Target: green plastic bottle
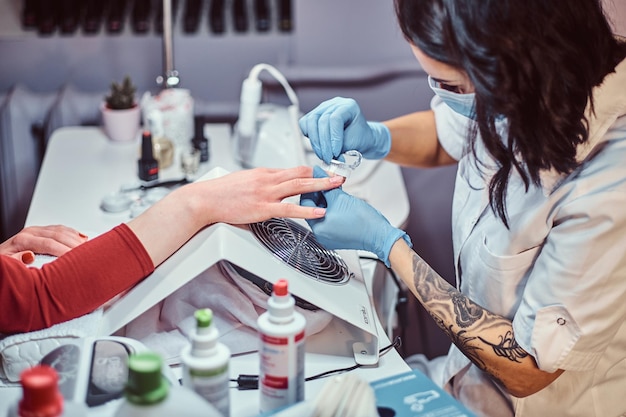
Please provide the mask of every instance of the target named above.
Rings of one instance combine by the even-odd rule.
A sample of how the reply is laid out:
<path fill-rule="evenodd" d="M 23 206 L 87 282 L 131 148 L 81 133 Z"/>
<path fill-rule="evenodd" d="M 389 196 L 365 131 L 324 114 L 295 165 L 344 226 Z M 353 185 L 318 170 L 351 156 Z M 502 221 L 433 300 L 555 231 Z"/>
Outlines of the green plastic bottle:
<path fill-rule="evenodd" d="M 181 386 L 170 385 L 162 374 L 162 358 L 154 352 L 142 352 L 129 356 L 129 365 L 128 380 L 124 393 L 124 399 L 116 411 L 115 417 L 169 417 L 173 416 L 188 417 L 223 417 L 214 407 L 193 391 Z"/>

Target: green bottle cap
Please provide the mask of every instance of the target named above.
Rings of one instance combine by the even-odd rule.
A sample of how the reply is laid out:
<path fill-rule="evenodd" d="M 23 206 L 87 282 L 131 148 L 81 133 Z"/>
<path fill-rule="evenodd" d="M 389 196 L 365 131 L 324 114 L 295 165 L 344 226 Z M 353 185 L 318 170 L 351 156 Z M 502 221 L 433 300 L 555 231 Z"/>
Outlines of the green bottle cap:
<path fill-rule="evenodd" d="M 198 328 L 205 328 L 210 326 L 212 322 L 213 315 L 212 310 L 208 308 L 203 308 L 205 309 L 200 309 L 195 312 L 196 323 Z"/>
<path fill-rule="evenodd" d="M 128 365 L 129 367 L 128 381 L 125 388 L 125 396 L 129 402 L 140 405 L 149 405 L 161 402 L 167 397 L 168 391 L 168 386 L 167 382 L 161 373 L 162 361 L 161 357 L 157 354 L 153 352 L 141 352 L 130 356 Z"/>

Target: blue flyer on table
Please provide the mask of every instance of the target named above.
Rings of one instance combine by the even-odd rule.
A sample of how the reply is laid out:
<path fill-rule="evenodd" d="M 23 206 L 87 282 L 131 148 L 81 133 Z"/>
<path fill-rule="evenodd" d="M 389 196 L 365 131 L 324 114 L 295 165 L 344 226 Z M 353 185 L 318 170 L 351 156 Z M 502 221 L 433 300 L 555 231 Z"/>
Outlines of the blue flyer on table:
<path fill-rule="evenodd" d="M 374 390 L 378 410 L 380 417 L 477 417 L 472 413 L 449 394 L 439 387 L 431 380 L 419 371 L 410 371 L 405 373 L 372 382 L 371 385 Z"/>

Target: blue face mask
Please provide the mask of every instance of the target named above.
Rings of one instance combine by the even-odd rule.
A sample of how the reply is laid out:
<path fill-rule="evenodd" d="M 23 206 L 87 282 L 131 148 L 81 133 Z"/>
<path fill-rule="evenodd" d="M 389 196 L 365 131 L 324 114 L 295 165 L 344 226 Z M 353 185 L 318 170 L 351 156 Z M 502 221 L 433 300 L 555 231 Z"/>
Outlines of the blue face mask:
<path fill-rule="evenodd" d="M 451 108 L 455 112 L 471 119 L 475 119 L 475 93 L 462 94 L 453 92 L 439 87 L 439 83 L 434 80 L 429 76 L 428 81 L 430 87 L 437 96 L 441 98 L 443 102 Z"/>

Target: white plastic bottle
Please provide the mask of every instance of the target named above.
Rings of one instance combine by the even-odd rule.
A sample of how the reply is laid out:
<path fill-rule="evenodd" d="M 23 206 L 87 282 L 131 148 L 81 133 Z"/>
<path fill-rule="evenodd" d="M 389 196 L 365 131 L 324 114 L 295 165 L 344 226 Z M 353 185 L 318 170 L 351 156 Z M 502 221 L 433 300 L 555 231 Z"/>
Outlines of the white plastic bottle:
<path fill-rule="evenodd" d="M 223 417 L 217 409 L 193 391 L 178 385 L 171 385 L 161 373 L 162 359 L 158 354 L 151 352 L 141 352 L 129 356 L 129 364 L 128 381 L 125 388 L 124 398 L 115 412 L 114 417 Z"/>
<path fill-rule="evenodd" d="M 304 389 L 305 379 L 304 370 L 305 348 L 305 328 L 306 322 L 304 316 L 295 310 L 295 300 L 288 290 L 288 282 L 284 279 L 280 279 L 274 284 L 272 294 L 268 302 L 268 310 L 258 318 L 258 328 L 260 336 L 260 372 L 259 379 L 260 401 L 260 411 L 263 413 L 304 400 Z"/>
<path fill-rule="evenodd" d="M 193 390 L 207 401 L 212 404 L 226 417 L 230 416 L 229 377 L 229 363 L 231 355 L 230 350 L 223 344 L 218 342 L 219 333 L 214 323 L 212 310 L 207 308 L 195 311 L 196 327 L 190 336 L 190 344 L 183 349 L 181 356 L 183 367 L 183 373 L 182 378 L 183 386 Z"/>

